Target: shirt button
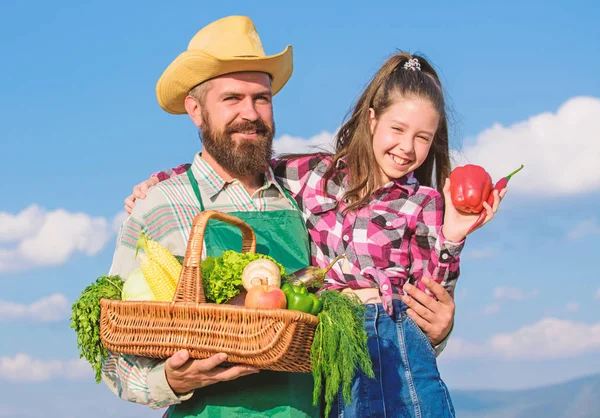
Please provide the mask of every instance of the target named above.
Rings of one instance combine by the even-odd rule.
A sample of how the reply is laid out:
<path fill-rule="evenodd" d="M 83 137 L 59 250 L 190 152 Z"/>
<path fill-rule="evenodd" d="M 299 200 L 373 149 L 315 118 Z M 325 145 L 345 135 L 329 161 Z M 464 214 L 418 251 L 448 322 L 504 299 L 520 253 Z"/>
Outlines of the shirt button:
<path fill-rule="evenodd" d="M 391 226 L 392 224 L 392 222 L 391 221 L 387 221 L 386 224 L 386 226 Z"/>
<path fill-rule="evenodd" d="M 349 236 L 348 235 L 344 235 L 343 238 L 343 240 L 347 242 L 349 240 Z"/>
<path fill-rule="evenodd" d="M 443 260 L 447 260 L 448 259 L 448 255 L 447 253 L 443 253 L 441 256 L 441 257 Z"/>
<path fill-rule="evenodd" d="M 389 287 L 387 284 L 385 284 L 382 286 L 382 290 L 387 291 Z"/>

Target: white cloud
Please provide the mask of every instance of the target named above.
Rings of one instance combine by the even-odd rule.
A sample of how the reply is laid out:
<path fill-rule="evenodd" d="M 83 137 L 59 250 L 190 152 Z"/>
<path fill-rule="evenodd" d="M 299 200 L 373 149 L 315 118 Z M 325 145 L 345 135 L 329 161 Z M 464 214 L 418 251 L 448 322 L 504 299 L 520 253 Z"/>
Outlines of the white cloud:
<path fill-rule="evenodd" d="M 580 222 L 573 227 L 569 232 L 567 236 L 569 240 L 575 240 L 580 239 L 586 236 L 594 234 L 600 234 L 600 226 L 595 219 L 588 219 Z"/>
<path fill-rule="evenodd" d="M 451 337 L 448 342 L 446 347 L 443 352 L 441 358 L 459 358 L 478 357 L 487 354 L 486 348 L 485 344 L 478 344 L 470 342 L 458 337 Z"/>
<path fill-rule="evenodd" d="M 497 334 L 481 344 L 469 342 L 459 338 L 451 338 L 442 357 L 454 358 L 491 357 L 498 357 L 508 359 L 528 359 L 532 360 L 566 358 L 600 350 L 600 322 L 593 324 L 588 324 L 553 318 L 545 318 L 536 323 L 523 327 L 511 333 Z"/>
<path fill-rule="evenodd" d="M 565 310 L 568 312 L 575 312 L 579 311 L 580 307 L 581 306 L 577 303 L 573 302 L 570 302 L 566 305 Z"/>
<path fill-rule="evenodd" d="M 35 382 L 47 381 L 52 379 L 63 378 L 74 380 L 82 378 L 89 378 L 93 373 L 90 365 L 84 359 L 76 359 L 68 361 L 62 361 L 56 360 L 46 361 L 33 358 L 27 354 L 20 353 L 12 357 L 0 357 L 0 380 L 11 381 L 18 381 L 22 382 L 26 381 Z"/>
<path fill-rule="evenodd" d="M 586 193 L 600 188 L 600 171 L 597 167 L 597 157 L 600 153 L 600 132 L 597 128 L 597 122 L 600 118 L 600 99 L 592 97 L 575 97 L 564 103 L 556 113 L 544 113 L 533 116 L 529 120 L 506 127 L 497 124 L 479 134 L 474 145 L 465 147 L 461 153 L 455 157 L 460 165 L 468 162 L 485 167 L 495 182 L 524 163 L 525 167 L 510 183 L 510 190 L 530 195 L 544 195 L 548 196 Z"/>
<path fill-rule="evenodd" d="M 490 314 L 495 313 L 499 311 L 501 306 L 499 303 L 492 303 L 494 304 L 487 305 L 484 309 L 484 314 Z"/>
<path fill-rule="evenodd" d="M 497 335 L 490 340 L 490 345 L 495 352 L 509 358 L 563 358 L 581 354 L 587 352 L 600 350 L 600 322 L 593 324 L 587 324 L 552 318 L 545 318 L 535 324 L 521 328 L 514 333 Z"/>
<path fill-rule="evenodd" d="M 537 289 L 527 292 L 517 288 L 508 287 L 504 287 L 500 286 L 493 289 L 493 296 L 494 302 L 484 308 L 484 314 L 490 314 L 498 312 L 503 305 L 508 301 L 522 301 L 533 298 L 537 297 L 539 293 Z"/>
<path fill-rule="evenodd" d="M 68 299 L 62 294 L 57 293 L 41 299 L 29 305 L 21 304 L 0 300 L 0 322 L 12 320 L 27 319 L 36 321 L 47 322 L 63 320 L 69 316 L 70 310 L 70 305 Z"/>
<path fill-rule="evenodd" d="M 288 135 L 284 135 L 274 141 L 273 146 L 276 155 L 290 153 L 307 153 L 321 151 L 326 151 L 330 152 L 334 150 L 333 134 L 324 131 L 308 139 L 304 139 L 299 137 L 293 137 Z"/>
<path fill-rule="evenodd" d="M 37 205 L 32 205 L 16 215 L 4 212 L 0 212 L 0 242 L 7 242 L 18 241 L 24 238 L 35 235 L 36 232 L 43 224 L 44 211 Z"/>
<path fill-rule="evenodd" d="M 0 273 L 5 272 L 24 270 L 39 266 L 47 266 L 64 264 L 72 255 L 78 253 L 93 256 L 103 249 L 124 218 L 122 212 L 117 214 L 112 221 L 102 217 L 92 217 L 83 213 L 74 213 L 59 209 L 47 213 L 35 204 L 15 215 L 0 212 L 0 242 L 8 242 L 9 246 L 0 247 Z"/>

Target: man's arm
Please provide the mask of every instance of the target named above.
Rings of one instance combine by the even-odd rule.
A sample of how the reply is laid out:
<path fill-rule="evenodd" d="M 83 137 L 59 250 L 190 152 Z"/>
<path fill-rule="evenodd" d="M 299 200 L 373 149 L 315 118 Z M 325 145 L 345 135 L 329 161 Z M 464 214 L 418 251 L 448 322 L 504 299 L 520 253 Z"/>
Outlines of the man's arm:
<path fill-rule="evenodd" d="M 107 359 L 103 362 L 102 373 L 103 380 L 113 393 L 127 401 L 143 404 L 158 409 L 190 399 L 195 389 L 223 381 L 231 380 L 259 371 L 255 368 L 244 366 L 222 367 L 218 366 L 227 359 L 223 352 L 203 360 L 190 359 L 187 351 L 183 350 L 176 353 L 166 361 L 110 352 Z M 158 190 L 149 191 L 146 199 L 138 201 L 134 209 L 121 228 L 117 241 L 117 245 L 109 275 L 119 274 L 124 280 L 140 264 L 135 255 L 136 244 L 142 230 L 147 232 L 146 214 L 157 207 L 164 204 L 162 192 Z"/>
<path fill-rule="evenodd" d="M 165 368 L 165 362 L 160 360 L 129 355 L 123 355 L 109 351 L 107 359 L 103 362 L 102 373 L 103 380 L 110 390 L 122 399 L 128 401 L 147 405 L 155 409 L 163 408 L 174 403 L 178 403 L 191 397 L 191 393 L 178 396 L 171 388 L 166 379 Z M 151 193 L 147 200 L 138 202 L 132 213 L 123 224 L 118 236 L 112 264 L 109 275 L 119 275 L 125 280 L 132 271 L 139 266 L 139 261 L 135 255 L 135 247 L 141 231 L 146 229 L 144 220 L 148 208 L 159 203 L 157 193 Z"/>

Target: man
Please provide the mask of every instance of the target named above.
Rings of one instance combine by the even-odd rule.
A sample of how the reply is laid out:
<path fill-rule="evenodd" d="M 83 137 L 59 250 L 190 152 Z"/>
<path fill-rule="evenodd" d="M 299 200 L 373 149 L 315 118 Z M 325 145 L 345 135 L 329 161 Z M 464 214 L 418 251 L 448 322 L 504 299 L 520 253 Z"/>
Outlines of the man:
<path fill-rule="evenodd" d="M 308 235 L 301 215 L 293 201 L 277 183 L 269 166 L 275 129 L 273 119 L 272 98 L 285 84 L 292 74 L 292 49 L 288 46 L 281 54 L 266 56 L 252 22 L 247 17 L 233 16 L 211 23 L 196 34 L 185 51 L 164 72 L 157 84 L 157 98 L 162 108 L 171 114 L 187 114 L 201 131 L 204 151 L 196 155 L 188 172 L 164 181 L 149 191 L 143 200 L 137 202 L 120 233 L 110 273 L 125 277 L 139 265 L 134 256 L 136 240 L 142 230 L 178 256 L 185 253 L 193 217 L 203 210 L 211 209 L 232 213 L 250 224 L 257 233 L 257 243 L 291 272 L 309 263 Z M 173 417 L 247 416 L 262 417 L 315 417 L 321 414 L 318 406 L 312 406 L 313 377 L 309 374 L 260 371 L 246 366 L 220 367 L 226 356 L 221 354 L 202 360 L 192 360 L 184 349 L 165 361 L 111 353 L 103 367 L 103 378 L 110 389 L 124 399 L 158 408 L 170 406 L 167 415 Z M 434 287 L 433 291 L 441 297 L 438 302 L 415 290 L 413 296 L 423 304 L 411 302 L 414 310 L 421 316 L 421 326 L 436 344 L 448 334 L 451 326 L 454 306 L 450 297 Z M 218 254 L 230 240 L 232 231 L 225 226 L 214 225 L 207 228 L 204 247 L 208 255 Z"/>

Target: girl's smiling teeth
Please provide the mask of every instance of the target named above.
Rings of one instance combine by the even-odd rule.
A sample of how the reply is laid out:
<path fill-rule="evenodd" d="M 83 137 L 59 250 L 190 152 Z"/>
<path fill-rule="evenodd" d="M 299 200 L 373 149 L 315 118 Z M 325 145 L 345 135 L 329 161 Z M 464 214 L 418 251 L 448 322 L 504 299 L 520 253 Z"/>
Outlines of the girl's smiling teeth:
<path fill-rule="evenodd" d="M 412 161 L 412 160 L 399 157 L 393 154 L 389 153 L 390 156 L 395 163 L 401 165 L 407 165 L 411 163 Z"/>

